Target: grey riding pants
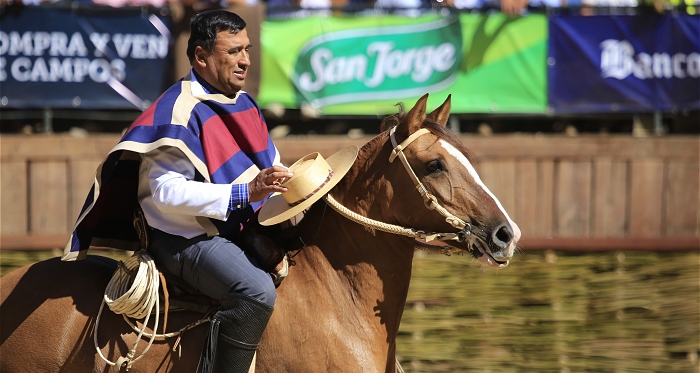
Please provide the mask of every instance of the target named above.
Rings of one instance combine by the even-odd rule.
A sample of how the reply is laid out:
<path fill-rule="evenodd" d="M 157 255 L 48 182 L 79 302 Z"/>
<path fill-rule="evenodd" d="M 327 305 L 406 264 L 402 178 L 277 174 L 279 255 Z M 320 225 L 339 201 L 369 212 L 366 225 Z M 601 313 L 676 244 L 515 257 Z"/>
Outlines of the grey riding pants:
<path fill-rule="evenodd" d="M 254 298 L 269 305 L 274 306 L 276 295 L 276 290 L 270 275 L 259 267 L 254 257 L 246 253 L 234 243 L 224 238 L 218 236 L 210 237 L 203 235 L 189 239 L 179 236 L 170 234 L 154 229 L 151 234 L 149 251 L 157 265 L 161 266 L 200 292 L 217 300 L 221 300 L 224 296 L 237 294 Z"/>

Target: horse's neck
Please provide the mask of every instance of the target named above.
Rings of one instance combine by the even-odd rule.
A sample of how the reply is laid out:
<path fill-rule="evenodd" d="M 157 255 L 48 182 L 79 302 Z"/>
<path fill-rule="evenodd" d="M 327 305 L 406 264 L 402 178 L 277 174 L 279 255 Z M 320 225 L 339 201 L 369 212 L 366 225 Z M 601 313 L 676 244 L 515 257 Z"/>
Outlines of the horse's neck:
<path fill-rule="evenodd" d="M 371 232 L 366 228 L 343 217 L 321 202 L 304 218 L 302 237 L 309 246 L 302 250 L 295 259 L 298 265 L 290 270 L 300 272 L 295 274 L 297 291 L 312 296 L 320 309 L 307 311 L 319 313 L 315 316 L 319 321 L 335 316 L 344 320 L 336 327 L 347 329 L 342 332 L 347 338 L 357 332 L 360 344 L 371 344 L 368 348 L 385 359 L 387 364 L 393 364 L 395 341 L 407 295 L 411 273 L 413 253 L 412 242 L 406 238 L 381 232 Z"/>
<path fill-rule="evenodd" d="M 343 217 L 327 206 L 319 206 L 324 212 L 318 235 L 313 244 L 318 247 L 314 261 L 325 263 L 336 272 L 339 281 L 345 284 L 346 288 L 358 302 L 372 303 L 377 307 L 377 301 L 388 302 L 387 306 L 398 306 L 403 307 L 410 279 L 413 253 L 411 240 L 404 237 L 373 231 Z"/>
<path fill-rule="evenodd" d="M 395 336 L 406 299 L 410 280 L 413 254 L 413 240 L 403 237 L 369 229 L 342 216 L 322 202 L 312 208 L 310 223 L 311 231 L 319 232 L 314 244 L 319 248 L 315 260 L 324 262 L 335 271 L 338 283 L 364 311 L 373 310 L 369 315 L 384 324 L 391 340 Z M 336 187 L 332 194 L 348 208 L 368 218 L 384 221 L 388 197 L 383 194 L 390 189 L 385 175 L 389 149 L 385 149 L 386 136 L 378 136 L 363 147 L 354 166 Z"/>
<path fill-rule="evenodd" d="M 397 331 L 407 294 L 411 273 L 413 253 L 413 240 L 405 237 L 373 230 L 351 221 L 337 213 L 329 207 L 322 207 L 330 212 L 328 225 L 337 229 L 327 229 L 323 247 L 329 247 L 323 252 L 335 268 L 347 268 L 343 273 L 351 289 L 356 292 L 356 296 L 371 304 L 389 331 Z M 380 221 L 389 221 L 389 197 L 386 193 L 391 189 L 388 174 L 389 147 L 385 146 L 389 136 L 380 135 L 369 142 L 362 148 L 354 165 L 332 194 L 347 208 L 363 216 Z"/>
<path fill-rule="evenodd" d="M 309 211 L 300 224 L 300 237 L 307 246 L 299 252 L 293 252 L 296 265 L 290 268 L 290 275 L 280 286 L 279 313 L 273 319 L 274 328 L 293 331 L 294 340 L 291 344 L 304 351 L 308 361 L 325 362 L 318 367 L 305 366 L 305 371 L 395 372 L 395 341 L 406 299 L 410 280 L 413 254 L 413 241 L 408 238 L 370 230 L 340 215 L 320 200 Z M 377 137 L 362 149 L 354 166 L 334 189 L 332 195 L 347 208 L 372 219 L 385 220 L 382 209 L 386 210 L 386 204 L 378 203 L 377 198 L 386 200 L 387 185 L 383 185 L 386 160 L 382 164 L 381 159 L 388 159 L 390 149 L 378 150 L 386 139 Z M 374 162 L 379 153 L 381 157 L 380 162 Z"/>

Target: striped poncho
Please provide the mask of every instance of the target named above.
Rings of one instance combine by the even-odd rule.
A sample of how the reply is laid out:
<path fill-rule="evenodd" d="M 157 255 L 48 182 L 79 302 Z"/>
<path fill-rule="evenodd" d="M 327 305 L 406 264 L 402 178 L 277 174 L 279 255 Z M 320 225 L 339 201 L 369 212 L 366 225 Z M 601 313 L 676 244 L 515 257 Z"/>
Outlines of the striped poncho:
<path fill-rule="evenodd" d="M 268 134 L 267 127 L 259 107 L 247 93 L 240 91 L 233 98 L 220 94 L 207 94 L 198 82 L 187 77 L 171 87 L 130 126 L 120 141 L 110 152 L 97 169 L 94 182 L 79 216 L 71 236 L 65 247 L 62 260 L 74 260 L 84 258 L 90 246 L 99 246 L 133 250 L 138 248 L 138 237 L 133 226 L 134 211 L 139 207 L 137 196 L 140 155 L 162 146 L 173 146 L 181 150 L 194 165 L 197 181 L 225 184 L 250 182 L 263 168 L 268 168 L 279 161 L 279 155 Z M 200 217 L 196 219 L 209 235 L 235 233 L 264 201 L 249 204 L 248 208 L 232 212 L 226 222 Z"/>

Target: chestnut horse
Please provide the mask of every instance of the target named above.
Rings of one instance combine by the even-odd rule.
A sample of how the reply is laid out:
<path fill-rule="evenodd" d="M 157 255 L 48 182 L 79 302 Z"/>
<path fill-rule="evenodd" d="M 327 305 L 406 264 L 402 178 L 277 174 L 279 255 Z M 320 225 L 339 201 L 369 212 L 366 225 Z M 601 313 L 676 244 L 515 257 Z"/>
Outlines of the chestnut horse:
<path fill-rule="evenodd" d="M 445 129 L 450 109 L 450 98 L 430 114 L 426 114 L 427 94 L 408 113 L 392 116 L 397 123 L 393 130 L 383 132 L 363 146 L 353 167 L 331 193 L 333 199 L 348 210 L 371 221 L 404 228 L 402 235 L 352 221 L 323 202 L 313 204 L 298 227 L 300 240 L 307 245 L 297 252 L 289 275 L 280 286 L 274 312 L 258 349 L 256 372 L 395 372 L 396 339 L 409 287 L 414 249 L 418 239 L 444 238 L 442 250 L 471 252 L 483 265 L 505 268 L 513 254 L 521 233 L 494 196 L 482 183 L 471 164 L 466 150 L 455 136 Z M 93 340 L 95 320 L 106 287 L 116 267 L 114 260 L 95 256 L 80 261 L 63 263 L 56 258 L 23 267 L 0 279 L 0 372 L 106 372 L 111 369 L 97 354 Z M 207 328 L 205 324 L 185 332 L 179 340 L 173 338 L 155 342 L 141 360 L 134 362 L 130 372 L 195 372 Z M 104 356 L 111 361 L 126 355 L 136 335 L 120 317 L 106 309 L 101 318 L 97 342 Z M 170 312 L 167 330 L 176 330 L 201 316 L 188 312 Z M 435 236 L 420 232 L 447 232 Z M 432 206 L 424 195 L 434 196 Z"/>

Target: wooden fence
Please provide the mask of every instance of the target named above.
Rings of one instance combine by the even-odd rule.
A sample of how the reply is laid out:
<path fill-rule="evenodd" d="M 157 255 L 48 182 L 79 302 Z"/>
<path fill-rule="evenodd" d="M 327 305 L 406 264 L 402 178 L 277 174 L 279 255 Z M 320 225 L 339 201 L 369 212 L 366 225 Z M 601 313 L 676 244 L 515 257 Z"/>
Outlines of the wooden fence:
<path fill-rule="evenodd" d="M 636 139 L 628 136 L 600 135 L 569 137 L 542 135 L 504 135 L 487 137 L 463 135 L 461 140 L 473 153 L 480 175 L 523 231 L 522 249 L 589 250 L 700 250 L 700 212 L 700 136 L 668 136 Z M 64 135 L 2 135 L 0 139 L 0 249 L 49 249 L 63 246 L 83 203 L 98 164 L 119 139 L 117 135 L 92 135 L 83 139 Z M 327 156 L 349 144 L 363 145 L 369 138 L 350 139 L 344 136 L 300 136 L 274 140 L 287 165 L 309 152 L 318 151 Z"/>

